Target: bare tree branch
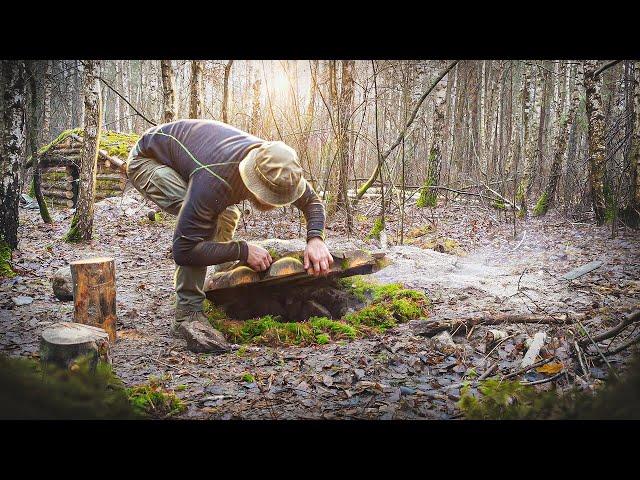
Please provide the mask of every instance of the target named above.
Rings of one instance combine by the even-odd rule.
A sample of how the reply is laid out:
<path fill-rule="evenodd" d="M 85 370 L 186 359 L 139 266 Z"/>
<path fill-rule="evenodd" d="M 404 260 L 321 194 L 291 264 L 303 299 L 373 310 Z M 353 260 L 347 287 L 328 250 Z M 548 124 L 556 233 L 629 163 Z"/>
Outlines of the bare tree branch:
<path fill-rule="evenodd" d="M 438 76 L 432 83 L 429 88 L 425 91 L 418 101 L 405 125 L 404 129 L 400 133 L 395 141 L 381 156 L 382 164 L 387 158 L 404 139 L 409 128 L 414 121 L 423 102 L 444 76 L 448 74 L 451 69 L 459 62 L 457 60 L 450 63 Z M 380 165 L 379 165 L 369 179 L 358 191 L 355 201 L 359 200 L 376 179 L 380 171 Z"/>

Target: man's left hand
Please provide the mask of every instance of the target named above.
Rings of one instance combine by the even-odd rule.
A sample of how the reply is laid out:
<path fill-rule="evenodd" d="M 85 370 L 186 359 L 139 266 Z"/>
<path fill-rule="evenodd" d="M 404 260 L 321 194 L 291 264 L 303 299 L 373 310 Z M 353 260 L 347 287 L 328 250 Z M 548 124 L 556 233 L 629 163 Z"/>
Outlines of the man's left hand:
<path fill-rule="evenodd" d="M 307 271 L 308 274 L 316 276 L 321 275 L 326 275 L 329 273 L 329 269 L 334 262 L 333 258 L 330 253 L 323 240 L 319 238 L 312 238 L 307 243 L 304 254 L 304 267 Z"/>

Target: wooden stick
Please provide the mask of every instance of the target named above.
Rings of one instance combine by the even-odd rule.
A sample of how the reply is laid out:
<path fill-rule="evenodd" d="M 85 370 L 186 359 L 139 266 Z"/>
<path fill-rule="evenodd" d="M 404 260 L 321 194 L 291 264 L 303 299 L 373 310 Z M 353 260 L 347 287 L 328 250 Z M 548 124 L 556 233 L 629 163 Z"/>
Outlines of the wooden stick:
<path fill-rule="evenodd" d="M 485 379 L 497 368 L 498 364 L 498 362 L 495 362 L 476 380 L 481 381 Z"/>
<path fill-rule="evenodd" d="M 573 322 L 566 314 L 560 318 L 548 316 L 509 314 L 498 314 L 491 317 L 477 317 L 462 319 L 435 321 L 428 320 L 416 325 L 415 332 L 419 335 L 432 336 L 444 330 L 451 330 L 458 328 L 462 325 L 469 327 L 482 324 L 487 325 L 496 325 L 506 323 L 511 323 L 515 324 L 524 323 L 555 324 L 562 324 Z"/>
<path fill-rule="evenodd" d="M 525 373 L 530 370 L 551 362 L 555 357 L 549 357 L 551 358 L 544 359 L 528 366 L 520 369 L 518 371 L 505 375 L 500 379 L 503 380 L 509 379 Z"/>
<path fill-rule="evenodd" d="M 537 385 L 547 383 L 555 380 L 561 376 L 566 372 L 562 371 L 558 373 L 551 377 L 535 381 L 530 382 L 522 381 L 519 383 L 522 385 Z"/>
<path fill-rule="evenodd" d="M 612 355 L 620 352 L 624 350 L 634 344 L 640 342 L 640 335 L 636 335 L 636 336 L 624 342 L 614 349 L 608 351 L 603 354 L 605 355 Z"/>
<path fill-rule="evenodd" d="M 126 174 L 126 165 L 124 161 L 119 159 L 115 157 L 110 156 L 105 150 L 99 149 L 98 151 L 99 155 L 102 159 L 107 160 L 111 163 L 120 171 Z M 74 134 L 69 135 L 80 143 L 84 143 L 84 140 L 80 137 Z"/>
<path fill-rule="evenodd" d="M 599 342 L 610 338 L 618 334 L 628 326 L 635 322 L 640 321 L 640 310 L 636 310 L 630 314 L 622 321 L 618 325 L 611 329 L 603 333 L 593 337 L 594 342 Z M 589 342 L 589 338 L 586 338 L 578 341 L 579 345 L 583 346 Z"/>

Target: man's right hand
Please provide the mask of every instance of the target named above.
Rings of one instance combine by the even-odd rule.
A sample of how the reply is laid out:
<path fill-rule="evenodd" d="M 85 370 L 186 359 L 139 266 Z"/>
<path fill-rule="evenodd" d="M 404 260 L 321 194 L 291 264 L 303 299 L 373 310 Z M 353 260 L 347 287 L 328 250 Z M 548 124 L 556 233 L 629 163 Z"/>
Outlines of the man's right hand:
<path fill-rule="evenodd" d="M 255 271 L 262 271 L 266 270 L 270 266 L 273 261 L 271 256 L 267 250 L 258 246 L 248 243 L 248 251 L 247 264 Z"/>

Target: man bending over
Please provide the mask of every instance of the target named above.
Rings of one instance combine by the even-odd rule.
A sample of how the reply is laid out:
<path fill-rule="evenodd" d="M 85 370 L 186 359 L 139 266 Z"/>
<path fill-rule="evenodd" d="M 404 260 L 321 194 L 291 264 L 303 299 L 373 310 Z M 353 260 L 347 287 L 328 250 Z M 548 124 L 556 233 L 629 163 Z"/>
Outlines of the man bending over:
<path fill-rule="evenodd" d="M 281 141 L 266 141 L 221 122 L 189 119 L 159 125 L 146 131 L 131 151 L 127 161 L 127 175 L 138 191 L 165 211 L 178 217 L 173 239 L 173 256 L 176 264 L 175 277 L 176 302 L 174 318 L 171 323 L 172 336 L 186 339 L 192 351 L 218 353 L 229 351 L 229 346 L 222 334 L 211 326 L 203 312 L 204 288 L 207 266 L 239 260 L 256 271 L 265 271 L 273 261 L 266 249 L 240 240 L 232 240 L 241 214 L 236 204 L 246 199 L 262 211 L 293 204 L 303 212 L 307 222 L 307 243 L 304 255 L 304 266 L 311 275 L 327 274 L 333 260 L 324 242 L 325 213 L 321 200 L 304 178 L 296 152 Z"/>

